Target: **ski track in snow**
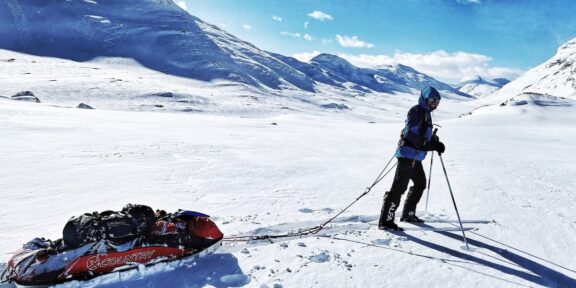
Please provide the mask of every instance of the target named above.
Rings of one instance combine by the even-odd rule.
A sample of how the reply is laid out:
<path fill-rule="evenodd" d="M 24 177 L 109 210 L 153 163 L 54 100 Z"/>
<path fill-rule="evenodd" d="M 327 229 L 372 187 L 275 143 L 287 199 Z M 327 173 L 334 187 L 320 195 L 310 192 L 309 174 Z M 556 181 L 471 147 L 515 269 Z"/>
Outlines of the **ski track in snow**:
<path fill-rule="evenodd" d="M 37 236 L 59 239 L 64 224 L 73 214 L 119 208 L 130 202 L 168 210 L 185 208 L 210 214 L 226 235 L 281 234 L 318 225 L 336 214 L 364 191 L 392 155 L 407 107 L 414 103 L 414 97 L 351 99 L 357 110 L 334 113 L 309 103 L 278 100 L 295 110 L 281 114 L 271 100 L 250 91 L 233 92 L 239 87 L 201 88 L 197 82 L 152 73 L 142 74 L 142 68 L 102 62 L 81 63 L 82 69 L 76 64 L 54 59 L 43 59 L 49 64 L 31 63 L 40 59 L 16 56 L 19 67 L 0 62 L 11 73 L 35 72 L 28 80 L 12 76 L 0 89 L 0 94 L 9 95 L 21 90 L 39 91 L 43 104 L 23 103 L 0 98 L 0 194 L 0 267 L 21 244 Z M 480 228 L 466 233 L 474 252 L 463 251 L 460 232 L 409 231 L 401 234 L 381 231 L 375 226 L 384 192 L 391 186 L 391 175 L 317 235 L 282 240 L 227 243 L 214 254 L 196 260 L 162 264 L 99 277 L 86 282 L 69 282 L 62 287 L 363 287 L 576 287 L 573 261 L 576 257 L 573 241 L 576 237 L 576 201 L 571 192 L 576 185 L 573 169 L 576 132 L 573 107 L 540 107 L 533 105 L 482 108 L 463 118 L 455 117 L 474 104 L 445 101 L 434 117 L 443 127 L 438 134 L 448 148 L 443 157 L 462 219 L 495 220 L 489 224 L 467 223 L 463 226 Z M 425 194 L 418 209 L 423 218 L 457 219 L 439 161 L 435 155 L 428 214 L 424 212 Z M 50 80 L 49 67 L 60 62 L 66 74 L 54 84 L 32 84 Z M 170 98 L 141 96 L 160 92 L 154 86 L 182 94 L 186 104 Z M 87 96 L 97 106 L 97 110 L 68 109 Z M 141 103 L 173 105 L 160 114 Z M 183 108 L 203 109 L 207 113 L 180 113 Z M 427 223 L 433 227 L 450 227 L 458 223 Z M 86 80 L 97 87 L 84 95 Z M 242 104 L 261 102 L 254 110 Z M 130 74 L 143 75 L 145 79 L 130 78 Z M 429 157 L 424 163 L 428 174 Z"/>

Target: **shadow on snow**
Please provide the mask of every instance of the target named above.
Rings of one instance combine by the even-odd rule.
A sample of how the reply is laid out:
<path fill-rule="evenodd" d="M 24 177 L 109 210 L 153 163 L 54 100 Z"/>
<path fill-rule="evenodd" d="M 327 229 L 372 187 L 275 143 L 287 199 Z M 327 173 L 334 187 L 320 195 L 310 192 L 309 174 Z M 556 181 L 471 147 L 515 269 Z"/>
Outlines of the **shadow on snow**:
<path fill-rule="evenodd" d="M 243 273 L 238 263 L 238 259 L 231 254 L 227 253 L 223 254 L 210 254 L 199 259 L 177 262 L 162 263 L 150 266 L 142 270 L 136 269 L 104 275 L 87 281 L 74 281 L 64 284 L 65 287 L 95 287 L 108 288 L 131 287 L 185 287 L 189 288 L 210 286 L 219 288 L 228 287 L 241 287 L 249 284 L 250 278 Z M 14 284 L 1 283 L 0 288 L 16 287 Z M 3 262 L 0 266 L 3 269 L 7 265 Z"/>
<path fill-rule="evenodd" d="M 480 241 L 471 239 L 467 237 L 468 243 L 479 248 L 483 248 L 493 252 L 508 260 L 506 261 L 496 258 L 498 260 L 503 261 L 532 272 L 531 273 L 506 266 L 499 264 L 477 257 L 472 254 L 465 253 L 455 250 L 433 243 L 424 240 L 404 233 L 408 240 L 412 241 L 428 248 L 433 249 L 446 254 L 483 265 L 489 267 L 507 274 L 515 276 L 539 285 L 550 287 L 576 287 L 576 279 L 567 276 L 555 270 L 505 249 L 493 246 Z M 435 232 L 459 241 L 463 241 L 462 235 L 446 232 Z M 491 258 L 492 256 L 478 252 Z M 427 225 L 420 225 L 423 227 L 431 227 Z"/>

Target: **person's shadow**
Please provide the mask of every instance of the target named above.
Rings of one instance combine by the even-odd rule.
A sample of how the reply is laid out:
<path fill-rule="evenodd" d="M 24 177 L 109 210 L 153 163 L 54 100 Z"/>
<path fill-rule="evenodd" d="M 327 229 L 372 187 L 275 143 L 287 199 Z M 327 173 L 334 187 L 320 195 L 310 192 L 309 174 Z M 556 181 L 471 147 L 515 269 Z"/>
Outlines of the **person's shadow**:
<path fill-rule="evenodd" d="M 490 245 L 483 242 L 467 238 L 468 244 L 480 248 L 489 250 L 499 255 L 505 259 L 499 259 L 484 253 L 480 251 L 467 253 L 462 252 L 429 242 L 406 233 L 402 233 L 409 240 L 424 246 L 452 256 L 474 262 L 494 269 L 507 274 L 515 276 L 539 285 L 550 287 L 576 287 L 576 279 L 569 277 L 562 273 L 527 258 L 521 256 L 508 250 Z M 478 253 L 498 260 L 519 268 L 513 268 L 474 256 L 474 253 Z M 455 239 L 459 241 L 463 241 L 463 236 L 449 232 L 442 232 L 438 231 L 439 234 Z M 417 226 L 426 227 L 432 227 L 424 224 Z M 531 272 L 523 271 L 522 268 Z"/>

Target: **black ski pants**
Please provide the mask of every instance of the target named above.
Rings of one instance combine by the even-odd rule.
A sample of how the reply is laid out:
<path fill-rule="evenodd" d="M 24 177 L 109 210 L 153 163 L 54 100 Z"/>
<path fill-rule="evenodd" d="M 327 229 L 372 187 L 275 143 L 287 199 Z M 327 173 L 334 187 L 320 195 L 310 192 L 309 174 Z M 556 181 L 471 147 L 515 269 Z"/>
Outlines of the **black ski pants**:
<path fill-rule="evenodd" d="M 390 191 L 386 192 L 384 196 L 384 200 L 379 222 L 381 224 L 385 222 L 394 222 L 394 218 L 395 212 L 399 206 L 402 194 L 406 191 L 410 180 L 412 180 L 414 185 L 411 187 L 404 204 L 403 213 L 403 217 L 410 215 L 415 215 L 416 207 L 426 187 L 426 176 L 421 161 L 404 158 L 398 158 L 398 164 L 396 170 L 394 179 Z"/>

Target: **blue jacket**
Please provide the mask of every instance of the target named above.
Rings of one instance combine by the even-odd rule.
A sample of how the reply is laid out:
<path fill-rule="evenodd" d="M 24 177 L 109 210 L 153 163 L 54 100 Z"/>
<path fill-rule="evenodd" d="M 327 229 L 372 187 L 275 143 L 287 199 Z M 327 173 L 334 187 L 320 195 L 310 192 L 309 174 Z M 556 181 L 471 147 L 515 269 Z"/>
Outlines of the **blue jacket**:
<path fill-rule="evenodd" d="M 428 104 L 428 98 L 441 98 L 439 93 L 434 87 L 426 87 L 421 92 L 419 99 L 419 104 L 412 107 L 409 111 L 405 123 L 405 127 L 402 131 L 399 146 L 397 151 L 394 157 L 413 159 L 421 162 L 426 156 L 426 151 L 424 151 L 424 146 L 427 142 L 432 140 L 432 127 L 431 110 Z"/>

